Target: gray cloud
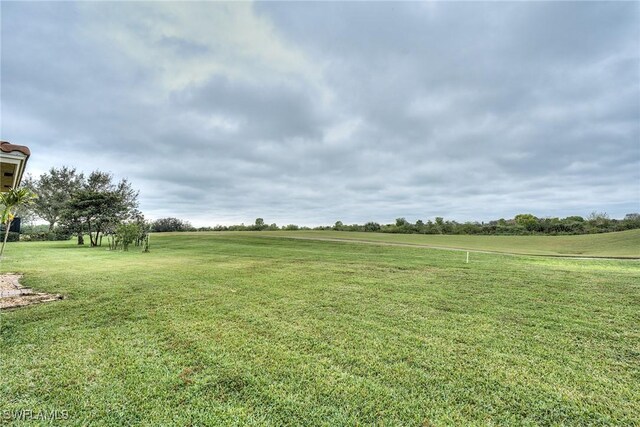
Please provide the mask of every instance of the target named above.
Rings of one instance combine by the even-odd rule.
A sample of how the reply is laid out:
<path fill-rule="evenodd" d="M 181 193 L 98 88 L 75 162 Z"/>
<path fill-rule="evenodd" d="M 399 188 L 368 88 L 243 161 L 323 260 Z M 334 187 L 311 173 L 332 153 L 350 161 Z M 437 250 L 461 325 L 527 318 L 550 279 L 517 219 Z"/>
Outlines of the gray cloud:
<path fill-rule="evenodd" d="M 270 222 L 310 224 L 374 220 L 388 222 L 401 215 L 413 219 L 441 216 L 461 220 L 486 220 L 528 211 L 540 216 L 584 214 L 597 209 L 618 217 L 640 209 L 640 5 L 631 3 L 344 3 L 125 3 L 2 3 L 2 139 L 31 146 L 34 155 L 28 168 L 37 175 L 51 166 L 72 165 L 86 171 L 99 168 L 130 179 L 141 191 L 141 206 L 150 217 L 177 215 L 199 224 L 251 221 L 258 215 Z"/>

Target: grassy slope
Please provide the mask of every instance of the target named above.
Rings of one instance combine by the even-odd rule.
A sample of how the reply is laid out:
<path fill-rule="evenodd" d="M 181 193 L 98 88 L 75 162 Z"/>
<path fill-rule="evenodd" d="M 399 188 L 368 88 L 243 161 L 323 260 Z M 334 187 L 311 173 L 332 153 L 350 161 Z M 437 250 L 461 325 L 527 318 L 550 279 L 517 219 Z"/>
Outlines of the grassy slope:
<path fill-rule="evenodd" d="M 639 332 L 640 268 L 637 262 L 531 258 L 475 253 L 466 265 L 461 253 L 415 248 L 282 239 L 230 234 L 153 235 L 151 254 L 74 247 L 73 242 L 9 244 L 2 270 L 24 272 L 27 286 L 68 295 L 65 301 L 0 313 L 0 409 L 69 410 L 71 425 L 230 425 L 351 425 L 359 423 L 458 425 L 514 424 L 629 425 L 640 424 L 640 336 Z"/>
<path fill-rule="evenodd" d="M 377 242 L 412 244 L 448 248 L 454 248 L 483 251 L 492 251 L 504 253 L 539 255 L 605 257 L 640 258 L 640 229 L 620 232 L 586 235 L 556 236 L 482 236 L 460 235 L 427 235 L 376 233 L 325 231 L 294 231 L 262 232 L 261 235 L 268 235 L 286 237 L 300 237 L 318 239 L 359 240 Z"/>

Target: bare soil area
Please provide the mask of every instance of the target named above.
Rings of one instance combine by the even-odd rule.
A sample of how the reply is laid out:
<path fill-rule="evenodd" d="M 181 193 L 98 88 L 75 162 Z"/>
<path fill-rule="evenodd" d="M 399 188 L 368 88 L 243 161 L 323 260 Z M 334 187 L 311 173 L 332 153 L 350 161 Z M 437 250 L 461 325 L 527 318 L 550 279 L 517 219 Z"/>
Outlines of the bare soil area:
<path fill-rule="evenodd" d="M 34 292 L 32 289 L 26 288 L 21 286 L 20 281 L 21 275 L 12 273 L 0 274 L 0 310 L 21 307 L 37 303 L 48 302 L 63 299 L 63 295 Z"/>

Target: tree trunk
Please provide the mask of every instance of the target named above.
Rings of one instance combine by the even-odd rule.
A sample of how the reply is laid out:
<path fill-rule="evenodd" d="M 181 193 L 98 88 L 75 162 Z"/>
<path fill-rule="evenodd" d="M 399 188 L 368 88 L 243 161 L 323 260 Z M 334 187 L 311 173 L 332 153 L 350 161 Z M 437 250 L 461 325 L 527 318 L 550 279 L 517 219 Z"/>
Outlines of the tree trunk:
<path fill-rule="evenodd" d="M 83 232 L 81 231 L 80 230 L 77 234 L 77 240 L 78 240 L 77 244 L 80 245 L 84 245 L 84 241 Z"/>
<path fill-rule="evenodd" d="M 89 233 L 90 241 L 90 245 L 91 247 L 95 247 L 96 245 L 96 241 L 95 243 L 94 238 L 91 229 L 91 225 L 90 221 L 87 221 L 87 226 Z"/>
<path fill-rule="evenodd" d="M 55 221 L 51 221 L 53 222 L 49 222 L 49 230 L 47 231 L 52 232 L 55 224 Z"/>
<path fill-rule="evenodd" d="M 2 257 L 8 238 L 10 226 L 12 221 L 8 221 L 6 224 L 5 233 L 2 245 L 0 249 L 0 257 Z"/>

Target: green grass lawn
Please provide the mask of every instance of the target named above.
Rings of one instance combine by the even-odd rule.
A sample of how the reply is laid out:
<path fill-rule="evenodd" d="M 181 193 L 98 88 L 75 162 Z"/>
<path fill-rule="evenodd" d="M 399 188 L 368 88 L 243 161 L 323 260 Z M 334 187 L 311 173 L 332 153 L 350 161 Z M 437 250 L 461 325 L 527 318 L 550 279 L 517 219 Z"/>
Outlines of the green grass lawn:
<path fill-rule="evenodd" d="M 150 253 L 110 252 L 103 248 L 78 248 L 72 242 L 10 243 L 0 269 L 25 273 L 23 283 L 38 290 L 65 294 L 67 300 L 0 313 L 0 418 L 4 411 L 68 411 L 69 419 L 60 423 L 74 425 L 312 425 L 640 425 L 640 262 L 631 260 L 585 260 L 473 253 L 467 265 L 464 253 L 411 247 L 290 239 L 259 233 L 153 234 Z"/>
<path fill-rule="evenodd" d="M 587 235 L 545 236 L 500 236 L 492 235 L 484 236 L 462 235 L 431 235 L 376 233 L 329 231 L 287 231 L 263 232 L 259 235 L 267 235 L 285 237 L 308 238 L 316 240 L 324 239 L 353 240 L 381 243 L 418 245 L 445 248 L 532 255 L 596 257 L 640 258 L 640 229 L 626 231 Z"/>

